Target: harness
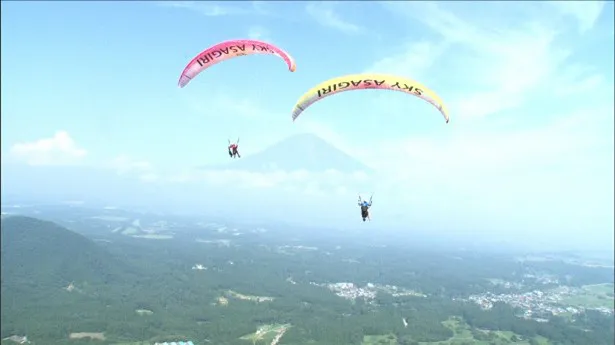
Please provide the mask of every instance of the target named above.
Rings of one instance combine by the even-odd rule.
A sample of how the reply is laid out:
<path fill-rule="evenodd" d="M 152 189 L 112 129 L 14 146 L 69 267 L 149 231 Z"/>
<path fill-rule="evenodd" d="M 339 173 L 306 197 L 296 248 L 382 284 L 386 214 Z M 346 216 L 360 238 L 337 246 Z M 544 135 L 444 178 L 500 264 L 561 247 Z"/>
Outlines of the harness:
<path fill-rule="evenodd" d="M 358 202 L 363 208 L 363 199 L 362 201 L 360 194 L 358 198 Z M 369 205 L 370 207 L 372 203 L 373 193 L 372 193 L 369 200 Z"/>

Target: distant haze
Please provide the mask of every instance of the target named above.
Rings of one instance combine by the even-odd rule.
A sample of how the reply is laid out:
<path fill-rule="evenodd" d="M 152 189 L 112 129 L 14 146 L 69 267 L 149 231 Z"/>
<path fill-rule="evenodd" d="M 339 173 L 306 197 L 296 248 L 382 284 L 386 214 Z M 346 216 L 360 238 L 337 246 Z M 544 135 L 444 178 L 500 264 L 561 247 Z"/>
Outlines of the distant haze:
<path fill-rule="evenodd" d="M 462 221 L 455 221 L 455 211 L 428 218 L 410 203 L 397 202 L 404 194 L 415 202 L 435 205 L 438 195 L 420 195 L 408 187 L 395 191 L 378 190 L 374 197 L 373 222 L 361 224 L 356 205 L 356 196 L 360 191 L 365 195 L 377 186 L 386 184 L 387 179 L 377 179 L 378 173 L 315 135 L 305 134 L 290 137 L 264 150 L 219 166 L 200 167 L 176 178 L 176 183 L 162 181 L 142 183 L 132 174 L 121 174 L 112 168 L 76 166 L 48 166 L 2 165 L 2 188 L 3 200 L 10 195 L 46 202 L 82 200 L 92 205 L 109 205 L 163 212 L 177 212 L 226 217 L 237 221 L 276 221 L 316 227 L 338 227 L 369 231 L 380 232 L 398 231 L 406 234 L 407 240 L 423 242 L 428 236 L 432 240 L 452 240 L 467 243 L 491 243 L 496 246 L 525 243 L 529 247 L 537 249 L 578 248 L 574 242 L 563 237 L 546 233 L 529 235 L 526 229 L 518 229 L 496 223 L 482 228 L 476 228 Z M 272 182 L 263 178 L 264 173 L 278 175 L 277 188 L 272 188 Z M 315 182 L 309 178 L 319 172 L 322 180 Z M 355 181 L 346 177 L 354 174 L 358 177 Z M 581 247 L 591 249 L 586 245 L 592 241 L 585 241 Z M 312 194 L 305 192 L 310 187 L 315 189 Z M 318 192 L 324 186 L 329 192 Z M 247 178 L 253 184 L 245 184 Z M 264 179 L 259 186 L 258 178 Z M 347 186 L 355 186 L 353 191 Z"/>
<path fill-rule="evenodd" d="M 180 211 L 206 213 L 221 213 L 231 217 L 255 217 L 259 219 L 278 219 L 319 224 L 325 221 L 340 218 L 338 213 L 323 210 L 348 210 L 352 217 L 342 215 L 342 219 L 354 219 L 355 190 L 347 190 L 348 175 L 356 174 L 359 180 L 367 181 L 372 172 L 370 168 L 315 135 L 303 134 L 290 137 L 264 150 L 221 165 L 191 169 L 182 174 L 171 176 L 168 181 L 154 181 L 150 183 L 139 183 L 138 178 L 131 174 L 120 173 L 111 167 L 61 166 L 41 166 L 31 167 L 24 165 L 2 165 L 2 195 L 19 195 L 46 201 L 77 200 L 130 207 L 141 207 L 163 211 Z M 315 184 L 310 179 L 314 173 L 323 179 Z M 331 187 L 329 196 L 322 193 L 321 186 Z M 314 188 L 314 195 L 304 195 L 305 188 Z M 284 184 L 284 188 L 267 188 L 279 183 Z M 266 173 L 273 173 L 273 180 Z"/>

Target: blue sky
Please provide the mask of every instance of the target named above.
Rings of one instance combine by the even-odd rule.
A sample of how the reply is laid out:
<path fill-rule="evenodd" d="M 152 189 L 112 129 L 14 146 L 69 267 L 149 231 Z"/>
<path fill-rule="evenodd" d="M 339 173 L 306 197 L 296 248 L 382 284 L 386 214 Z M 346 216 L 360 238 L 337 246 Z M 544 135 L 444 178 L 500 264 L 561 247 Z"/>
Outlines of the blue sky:
<path fill-rule="evenodd" d="M 171 186 L 180 184 L 217 185 L 239 180 L 244 188 L 257 188 L 259 195 L 313 196 L 324 210 L 340 210 L 326 216 L 342 222 L 357 218 L 352 205 L 357 191 L 378 191 L 381 224 L 430 226 L 444 232 L 460 232 L 480 236 L 497 231 L 514 236 L 544 235 L 596 246 L 613 244 L 613 2 L 507 2 L 503 3 L 353 2 L 302 3 L 298 2 L 133 2 L 2 2 L 2 116 L 1 139 L 3 164 L 28 164 L 32 170 L 42 165 L 82 165 L 117 169 L 134 177 L 135 183 Z M 373 177 L 281 172 L 273 174 L 194 172 L 194 166 L 227 162 L 224 148 L 227 138 L 241 136 L 243 155 L 254 153 L 290 135 L 305 132 L 314 133 L 377 170 Z M 449 106 L 451 122 L 446 125 L 437 111 L 427 103 L 401 93 L 369 90 L 340 94 L 312 105 L 295 124 L 291 120 L 292 105 L 307 89 L 324 80 L 341 75 L 365 72 L 391 73 L 417 79 L 436 91 Z M 188 60 L 207 47 L 232 38 L 255 38 L 272 42 L 293 55 L 298 71 L 290 74 L 282 60 L 272 56 L 244 56 L 214 66 L 181 90 L 175 83 Z M 335 181 L 335 198 L 328 195 L 333 191 L 326 181 Z"/>

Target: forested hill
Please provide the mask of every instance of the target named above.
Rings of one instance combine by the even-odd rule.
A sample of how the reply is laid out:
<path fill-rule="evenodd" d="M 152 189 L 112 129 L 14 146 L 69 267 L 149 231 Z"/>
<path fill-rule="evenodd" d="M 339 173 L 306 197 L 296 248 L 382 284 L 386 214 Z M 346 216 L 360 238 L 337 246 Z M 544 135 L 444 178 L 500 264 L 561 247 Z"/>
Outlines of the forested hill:
<path fill-rule="evenodd" d="M 109 254 L 106 250 L 87 238 L 51 222 L 23 216 L 14 216 L 1 219 L 1 271 L 3 289 L 9 287 L 42 289 L 66 287 L 72 282 L 103 283 L 109 283 L 118 279 L 127 268 L 124 264 Z"/>

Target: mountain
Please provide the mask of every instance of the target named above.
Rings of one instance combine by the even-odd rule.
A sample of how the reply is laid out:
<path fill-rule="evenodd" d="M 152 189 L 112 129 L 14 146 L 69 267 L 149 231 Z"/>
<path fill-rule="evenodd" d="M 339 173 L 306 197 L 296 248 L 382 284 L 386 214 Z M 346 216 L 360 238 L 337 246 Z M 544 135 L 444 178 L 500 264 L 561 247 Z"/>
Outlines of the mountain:
<path fill-rule="evenodd" d="M 0 192 L 4 203 L 9 202 L 13 205 L 19 200 L 36 200 L 36 204 L 54 204 L 67 201 L 83 201 L 90 207 L 112 205 L 128 209 L 169 213 L 196 214 L 235 219 L 263 220 L 278 219 L 297 221 L 301 219 L 322 223 L 324 214 L 334 214 L 336 218 L 338 213 L 330 212 L 331 208 L 344 203 L 342 195 L 328 197 L 324 201 L 322 196 L 312 191 L 339 188 L 343 192 L 341 178 L 360 170 L 368 175 L 372 169 L 313 134 L 302 134 L 287 138 L 260 152 L 246 155 L 239 159 L 231 160 L 226 165 L 203 167 L 209 170 L 230 170 L 259 173 L 277 171 L 291 172 L 301 170 L 311 173 L 318 173 L 333 170 L 343 173 L 314 178 L 315 184 L 301 181 L 302 176 L 281 176 L 280 188 L 252 187 L 258 182 L 248 180 L 250 176 L 236 175 L 242 180 L 235 184 L 226 177 L 222 182 L 208 176 L 199 176 L 198 172 L 190 171 L 185 181 L 175 181 L 176 174 L 183 178 L 182 168 L 164 167 L 160 170 L 161 180 L 154 183 L 141 182 L 137 174 L 118 174 L 114 169 L 90 166 L 30 166 L 22 164 L 2 164 L 2 175 Z M 351 180 L 343 187 L 360 190 L 371 188 Z M 267 206 L 254 201 L 267 198 Z M 40 210 L 33 208 L 31 215 L 36 217 Z M 273 175 L 273 179 L 263 178 L 265 182 L 277 180 L 277 175 Z M 13 213 L 12 209 L 2 209 L 8 213 Z M 45 219 L 52 219 L 46 212 Z M 313 214 L 322 214 L 315 219 Z"/>
<path fill-rule="evenodd" d="M 94 242 L 85 237 L 51 222 L 23 216 L 12 216 L 1 219 L 0 240 L 2 287 L 27 288 L 41 289 L 66 287 L 72 282 L 90 284 L 94 283 L 105 284 L 115 281 L 126 271 L 127 267 Z"/>
<path fill-rule="evenodd" d="M 260 152 L 234 160 L 230 163 L 220 166 L 213 167 L 209 166 L 201 168 L 211 170 L 226 169 L 259 172 L 263 172 L 277 170 L 290 171 L 305 170 L 311 172 L 321 172 L 331 169 L 348 173 L 358 171 L 371 172 L 372 169 L 315 135 L 311 134 L 301 134 L 289 137 L 273 145 Z"/>

